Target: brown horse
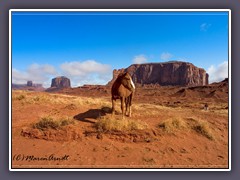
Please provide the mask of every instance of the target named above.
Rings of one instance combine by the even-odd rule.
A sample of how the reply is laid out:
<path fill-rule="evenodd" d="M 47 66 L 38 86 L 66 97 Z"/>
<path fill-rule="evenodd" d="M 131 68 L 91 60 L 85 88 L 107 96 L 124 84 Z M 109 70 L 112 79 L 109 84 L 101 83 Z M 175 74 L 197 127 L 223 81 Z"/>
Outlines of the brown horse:
<path fill-rule="evenodd" d="M 128 111 L 128 116 L 131 117 L 131 107 L 133 94 L 135 90 L 135 86 L 129 73 L 125 72 L 118 75 L 117 79 L 115 81 L 112 86 L 111 92 L 112 96 L 112 115 L 114 115 L 115 111 L 115 104 L 117 99 L 120 99 L 121 101 L 122 118 L 123 118 L 125 114 L 126 116 Z M 125 103 L 125 107 L 124 105 Z M 125 108 L 126 106 L 126 110 Z"/>

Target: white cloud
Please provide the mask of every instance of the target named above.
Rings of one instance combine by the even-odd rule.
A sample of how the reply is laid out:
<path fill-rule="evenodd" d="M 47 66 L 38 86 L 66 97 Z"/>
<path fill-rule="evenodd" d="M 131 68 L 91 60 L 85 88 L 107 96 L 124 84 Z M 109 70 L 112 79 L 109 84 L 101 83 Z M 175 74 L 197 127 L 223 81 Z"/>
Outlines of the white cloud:
<path fill-rule="evenodd" d="M 169 60 L 171 60 L 169 59 L 173 57 L 173 55 L 167 52 L 163 52 L 160 56 L 161 61 L 162 60 L 166 60 L 164 61 Z"/>
<path fill-rule="evenodd" d="M 34 83 L 40 83 L 44 85 L 42 86 L 45 86 L 49 84 L 49 77 L 57 74 L 57 73 L 54 67 L 50 65 L 47 64 L 43 65 L 35 64 L 33 64 L 29 66 L 26 71 L 20 71 L 15 68 L 12 69 L 12 82 L 18 84 L 26 84 L 28 80 L 34 81 L 32 82 Z"/>
<path fill-rule="evenodd" d="M 12 70 L 12 82 L 16 84 L 26 84 L 28 80 L 30 80 L 34 82 L 32 83 L 38 83 L 42 84 L 46 88 L 50 87 L 51 83 L 51 79 L 57 76 L 65 76 L 71 80 L 71 86 L 74 87 L 79 86 L 85 84 L 107 84 L 107 82 L 111 80 L 112 76 L 112 70 L 110 66 L 106 64 L 102 64 L 93 60 L 89 60 L 85 61 L 77 61 L 67 62 L 60 65 L 60 70 L 57 72 L 55 68 L 52 66 L 47 64 L 43 65 L 36 64 L 32 64 L 24 71 L 19 71 L 18 69 L 14 68 Z"/>
<path fill-rule="evenodd" d="M 135 64 L 140 64 L 148 62 L 147 61 L 147 59 L 145 55 L 138 55 L 134 57 L 133 62 Z"/>
<path fill-rule="evenodd" d="M 212 65 L 208 68 L 207 72 L 209 75 L 209 83 L 222 81 L 223 80 L 228 77 L 228 63 L 229 62 L 225 61 L 224 62 L 216 66 Z"/>
<path fill-rule="evenodd" d="M 73 76 L 84 76 L 90 73 L 95 73 L 104 74 L 110 70 L 111 68 L 110 66 L 106 64 L 102 64 L 97 62 L 93 60 L 85 60 L 87 61 L 78 62 L 80 61 L 67 62 L 60 65 L 61 69 L 66 73 Z"/>
<path fill-rule="evenodd" d="M 35 64 L 33 64 L 29 66 L 27 70 L 28 73 L 32 75 L 36 75 L 38 78 L 38 76 L 42 76 L 43 73 L 47 75 L 55 75 L 57 73 L 54 67 L 50 65 L 47 64 L 43 65 Z"/>
<path fill-rule="evenodd" d="M 84 61 L 79 61 L 67 62 L 60 65 L 61 70 L 63 71 L 63 75 L 64 75 L 71 79 L 72 85 L 73 86 L 79 86 L 85 84 L 105 84 L 109 81 L 111 80 L 112 75 L 112 71 L 111 66 L 106 64 L 102 64 L 93 60 L 88 60 Z"/>
<path fill-rule="evenodd" d="M 85 84 L 98 85 L 104 85 L 108 83 L 111 79 L 112 77 L 112 73 L 109 72 L 109 73 L 104 76 L 96 73 L 92 73 L 84 76 L 68 76 L 71 80 L 71 85 L 72 87 L 76 87 L 81 86 Z"/>
<path fill-rule="evenodd" d="M 13 83 L 20 84 L 25 84 L 29 79 L 30 81 L 29 76 L 26 72 L 21 72 L 18 70 L 14 68 L 12 70 L 12 79 Z"/>
<path fill-rule="evenodd" d="M 202 23 L 200 26 L 200 30 L 203 31 L 207 31 L 211 26 L 211 24 L 206 23 Z"/>

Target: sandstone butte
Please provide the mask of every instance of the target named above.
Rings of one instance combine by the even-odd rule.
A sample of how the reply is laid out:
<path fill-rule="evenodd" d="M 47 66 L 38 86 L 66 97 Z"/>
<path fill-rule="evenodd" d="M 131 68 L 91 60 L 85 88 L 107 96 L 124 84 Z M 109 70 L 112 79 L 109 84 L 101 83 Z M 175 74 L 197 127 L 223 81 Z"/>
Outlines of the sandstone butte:
<path fill-rule="evenodd" d="M 70 79 L 64 76 L 60 76 L 52 79 L 51 88 L 70 88 L 71 86 Z"/>
<path fill-rule="evenodd" d="M 128 72 L 130 73 L 135 84 L 139 85 L 152 84 L 158 84 L 162 86 L 201 86 L 208 85 L 208 80 L 209 76 L 203 68 L 196 67 L 196 66 L 191 63 L 187 62 L 173 61 L 169 61 L 171 62 L 157 63 L 134 64 L 133 64 L 128 67 L 129 68 L 115 69 L 113 71 L 113 79 L 107 83 L 109 84 L 107 85 L 111 85 L 114 81 L 120 72 Z"/>

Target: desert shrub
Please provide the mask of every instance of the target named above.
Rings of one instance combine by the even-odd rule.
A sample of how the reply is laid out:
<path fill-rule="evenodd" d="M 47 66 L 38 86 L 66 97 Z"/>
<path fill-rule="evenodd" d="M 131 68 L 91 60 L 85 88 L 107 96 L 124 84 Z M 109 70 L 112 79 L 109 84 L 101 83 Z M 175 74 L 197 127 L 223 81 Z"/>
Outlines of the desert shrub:
<path fill-rule="evenodd" d="M 45 118 L 41 118 L 41 120 L 32 126 L 34 127 L 34 128 L 42 130 L 51 128 L 52 129 L 57 129 L 59 127 L 59 123 L 58 121 L 54 121 L 53 118 L 49 117 L 43 117 Z"/>
<path fill-rule="evenodd" d="M 186 129 L 187 126 L 184 120 L 180 118 L 172 118 L 174 119 L 169 119 L 159 124 L 159 127 L 163 129 L 165 131 L 171 133 L 177 130 L 182 129 Z"/>
<path fill-rule="evenodd" d="M 211 130 L 207 122 L 199 122 L 197 125 L 193 126 L 193 129 L 198 133 L 206 137 L 211 140 L 215 139 L 214 138 Z"/>
<path fill-rule="evenodd" d="M 63 118 L 58 120 L 53 119 L 55 118 L 49 117 L 44 117 L 42 118 L 41 118 L 39 122 L 35 123 L 33 126 L 33 128 L 41 130 L 52 129 L 58 129 L 64 126 L 66 126 L 70 124 L 72 124 L 75 122 L 71 119 L 67 119 Z"/>
<path fill-rule="evenodd" d="M 37 97 L 33 97 L 33 101 L 40 101 L 40 97 L 38 95 Z"/>
<path fill-rule="evenodd" d="M 70 124 L 74 124 L 74 121 L 71 119 L 61 119 L 59 123 L 61 127 L 62 126 L 66 126 Z"/>
<path fill-rule="evenodd" d="M 17 96 L 16 99 L 18 100 L 22 100 L 26 98 L 26 96 L 21 94 L 22 95 Z"/>
<path fill-rule="evenodd" d="M 139 130 L 145 129 L 147 128 L 147 124 L 136 120 L 128 119 L 114 119 L 106 117 L 101 117 L 96 123 L 96 128 L 101 131 L 122 131 Z"/>
<path fill-rule="evenodd" d="M 159 128 L 163 129 L 165 132 L 169 133 L 173 133 L 177 131 L 178 130 L 182 130 L 186 131 L 193 130 L 199 134 L 211 140 L 215 139 L 214 138 L 213 134 L 208 122 L 193 118 L 188 118 L 184 119 L 180 118 L 172 118 L 174 119 L 169 119 L 159 124 Z"/>

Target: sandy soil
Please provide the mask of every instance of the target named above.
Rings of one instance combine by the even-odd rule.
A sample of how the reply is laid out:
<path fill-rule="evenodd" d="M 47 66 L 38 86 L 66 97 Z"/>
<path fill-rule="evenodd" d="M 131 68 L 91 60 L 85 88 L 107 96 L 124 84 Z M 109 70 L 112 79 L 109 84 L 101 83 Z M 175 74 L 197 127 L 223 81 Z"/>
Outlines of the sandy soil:
<path fill-rule="evenodd" d="M 127 119 L 135 120 L 147 124 L 147 128 L 142 130 L 114 131 L 110 131 L 100 132 L 96 127 L 96 122 L 105 117 L 112 118 L 108 111 L 111 107 L 109 91 L 94 90 L 90 91 L 83 91 L 71 89 L 58 93 L 34 92 L 14 90 L 12 94 L 12 168 L 228 168 L 229 155 L 228 140 L 228 101 L 226 96 L 215 94 L 208 88 L 208 92 L 201 96 L 199 91 L 188 89 L 166 87 L 160 90 L 150 87 L 146 87 L 137 90 L 133 100 L 133 116 Z M 46 116 L 51 117 L 65 117 L 72 118 L 75 123 L 56 130 L 52 129 L 48 130 L 44 133 L 33 128 L 33 124 L 36 124 L 41 118 Z M 176 119 L 184 123 L 184 127 L 170 129 L 172 130 L 168 131 L 159 124 Z M 205 135 L 197 129 L 201 124 L 207 125 L 207 130 L 211 137 Z M 118 121 L 121 121 L 120 108 L 118 104 L 117 114 L 114 118 Z M 209 103 L 209 110 L 203 110 L 204 103 Z"/>

